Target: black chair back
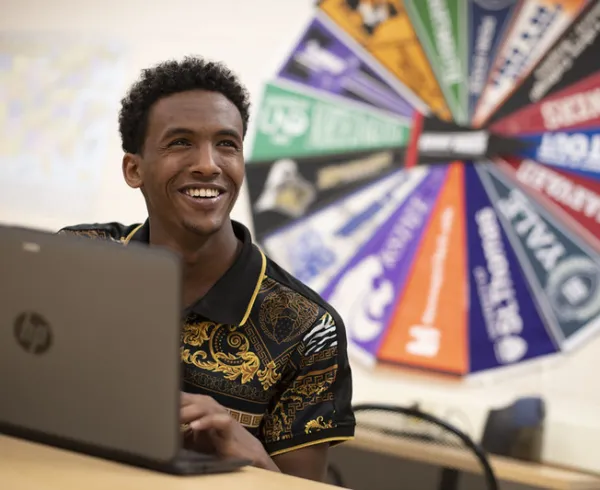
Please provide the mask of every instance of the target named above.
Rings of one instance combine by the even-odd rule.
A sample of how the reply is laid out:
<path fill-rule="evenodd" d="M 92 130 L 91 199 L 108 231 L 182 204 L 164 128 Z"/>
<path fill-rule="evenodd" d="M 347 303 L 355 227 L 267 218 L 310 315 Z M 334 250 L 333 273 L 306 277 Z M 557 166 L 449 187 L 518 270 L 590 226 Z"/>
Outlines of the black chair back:
<path fill-rule="evenodd" d="M 462 431 L 456 427 L 428 413 L 422 411 L 417 408 L 378 404 L 360 404 L 354 406 L 358 427 L 381 434 L 397 437 L 417 439 L 424 442 L 465 449 L 472 453 L 481 465 L 487 489 L 492 490 L 498 490 L 498 484 L 486 453 L 483 448 Z M 439 488 L 457 488 L 458 471 L 444 468 Z M 331 473 L 335 472 L 335 478 L 331 478 L 338 486 L 345 486 L 340 473 L 336 468 L 330 468 Z"/>

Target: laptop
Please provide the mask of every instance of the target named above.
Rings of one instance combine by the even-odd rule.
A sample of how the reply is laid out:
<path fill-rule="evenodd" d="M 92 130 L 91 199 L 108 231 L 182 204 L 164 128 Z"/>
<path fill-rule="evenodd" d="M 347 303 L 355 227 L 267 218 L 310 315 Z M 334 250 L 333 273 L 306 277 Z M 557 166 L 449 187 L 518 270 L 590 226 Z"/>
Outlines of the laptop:
<path fill-rule="evenodd" d="M 182 382 L 180 356 L 181 302 L 181 272 L 178 258 L 169 252 L 134 243 L 124 248 L 121 244 L 0 225 L 0 432 L 9 435 L 172 474 L 190 475 L 231 471 L 251 463 L 240 459 L 225 459 L 184 449 L 179 417 Z"/>

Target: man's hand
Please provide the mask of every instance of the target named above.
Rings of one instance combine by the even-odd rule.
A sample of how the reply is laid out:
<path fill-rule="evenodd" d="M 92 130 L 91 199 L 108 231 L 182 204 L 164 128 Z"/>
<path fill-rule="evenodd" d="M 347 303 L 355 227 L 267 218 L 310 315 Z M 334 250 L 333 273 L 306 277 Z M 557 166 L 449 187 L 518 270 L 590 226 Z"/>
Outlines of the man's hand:
<path fill-rule="evenodd" d="M 188 439 L 191 448 L 203 452 L 213 452 L 222 457 L 233 457 L 251 460 L 254 466 L 261 468 L 279 472 L 279 469 L 271 459 L 258 439 L 251 435 L 244 427 L 231 417 L 226 409 L 209 396 L 182 393 L 181 400 L 180 423 L 188 424 L 192 433 Z"/>

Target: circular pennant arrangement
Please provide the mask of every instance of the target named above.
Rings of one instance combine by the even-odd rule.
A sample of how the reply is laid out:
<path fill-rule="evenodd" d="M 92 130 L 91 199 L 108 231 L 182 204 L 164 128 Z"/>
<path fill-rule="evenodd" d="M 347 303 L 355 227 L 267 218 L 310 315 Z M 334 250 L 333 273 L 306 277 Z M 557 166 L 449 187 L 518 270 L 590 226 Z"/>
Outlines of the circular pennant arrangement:
<path fill-rule="evenodd" d="M 600 326 L 600 0 L 321 0 L 316 13 L 276 75 L 264 88 L 247 173 L 256 238 L 275 261 L 322 295 L 344 318 L 352 359 L 372 365 L 380 361 L 464 376 L 571 350 L 589 341 Z"/>

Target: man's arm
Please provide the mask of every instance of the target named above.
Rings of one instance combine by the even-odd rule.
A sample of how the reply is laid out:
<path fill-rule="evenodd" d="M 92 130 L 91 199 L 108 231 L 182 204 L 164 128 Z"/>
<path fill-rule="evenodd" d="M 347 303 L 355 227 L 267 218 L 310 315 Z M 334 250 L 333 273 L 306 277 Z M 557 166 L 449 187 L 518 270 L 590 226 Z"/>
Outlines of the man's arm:
<path fill-rule="evenodd" d="M 335 321 L 329 313 L 324 313 L 306 334 L 298 351 L 292 362 L 296 368 L 288 384 L 265 417 L 263 424 L 261 442 L 253 436 L 228 414 L 227 410 L 209 396 L 182 394 L 181 423 L 190 425 L 192 432 L 192 447 L 201 449 L 206 446 L 208 436 L 213 449 L 222 456 L 237 457 L 251 460 L 258 467 L 316 481 L 323 481 L 326 475 L 328 450 L 331 445 L 353 437 L 355 421 L 351 405 L 352 385 L 351 374 L 346 353 L 346 343 L 341 319 Z"/>
<path fill-rule="evenodd" d="M 212 398 L 204 395 L 194 395 L 182 393 L 181 421 L 185 424 L 189 424 L 190 432 L 186 440 L 186 446 L 199 451 L 209 453 L 215 452 L 222 456 L 249 459 L 255 466 L 272 471 L 280 471 L 290 475 L 322 482 L 326 476 L 328 443 L 324 443 L 298 449 L 271 457 L 265 451 L 261 443 L 236 421 L 229 414 L 225 408 L 221 406 Z"/>
<path fill-rule="evenodd" d="M 326 474 L 328 450 L 330 446 L 353 437 L 355 422 L 351 401 L 352 397 L 352 378 L 347 356 L 345 331 L 342 321 L 335 311 L 323 312 L 318 320 L 305 332 L 296 352 L 289 361 L 296 369 L 288 376 L 289 382 L 263 420 L 261 439 L 276 465 L 285 473 L 309 479 L 322 481 Z"/>
<path fill-rule="evenodd" d="M 278 471 L 295 476 L 318 481 L 322 481 L 326 475 L 328 443 L 317 444 L 280 454 L 271 458 L 265 451 L 261 443 L 236 421 L 229 414 L 226 409 L 209 396 L 182 393 L 181 421 L 190 427 L 190 433 L 187 439 L 187 446 L 200 451 L 209 453 L 216 452 L 222 456 L 249 459 L 256 466 L 273 471 Z"/>
<path fill-rule="evenodd" d="M 324 481 L 327 473 L 329 442 L 302 448 L 282 454 L 273 456 L 273 460 L 282 473 L 307 479 L 318 481 Z"/>

